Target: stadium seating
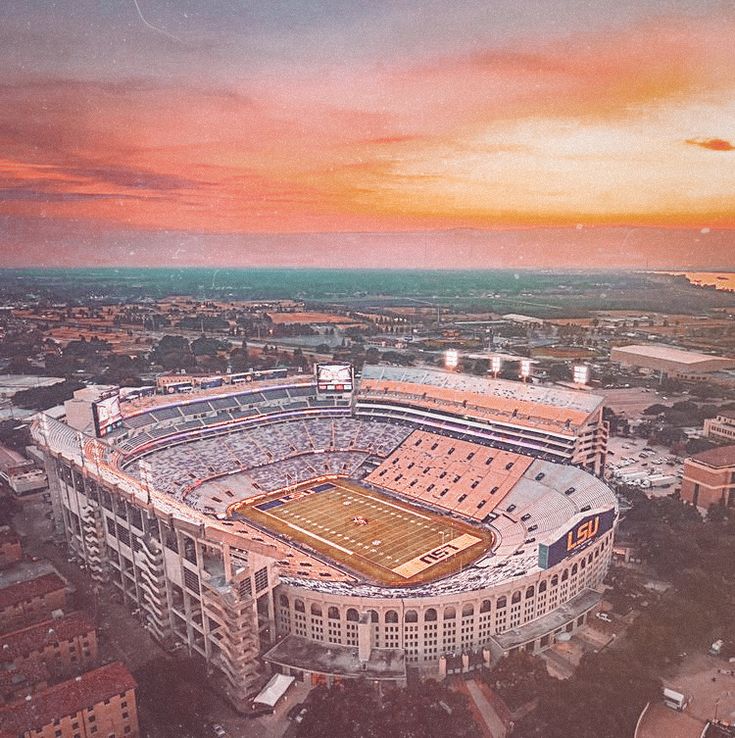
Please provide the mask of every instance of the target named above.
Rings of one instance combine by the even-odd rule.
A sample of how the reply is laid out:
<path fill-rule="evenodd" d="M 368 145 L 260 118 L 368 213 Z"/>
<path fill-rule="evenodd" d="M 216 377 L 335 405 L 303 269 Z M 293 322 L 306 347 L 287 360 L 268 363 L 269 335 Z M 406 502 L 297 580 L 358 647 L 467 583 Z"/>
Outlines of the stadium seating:
<path fill-rule="evenodd" d="M 367 422 L 349 418 L 309 418 L 278 423 L 264 423 L 226 435 L 191 440 L 184 444 L 167 446 L 146 455 L 152 470 L 151 483 L 156 490 L 183 499 L 201 482 L 224 475 L 248 471 L 255 487 L 266 491 L 327 474 L 359 476 L 358 469 L 371 456 L 382 456 L 388 453 L 408 435 L 409 429 L 393 425 Z M 136 477 L 140 477 L 140 459 L 125 464 L 125 469 Z M 166 430 L 153 427 L 144 434 L 151 440 Z M 203 424 L 198 418 L 192 423 Z"/>

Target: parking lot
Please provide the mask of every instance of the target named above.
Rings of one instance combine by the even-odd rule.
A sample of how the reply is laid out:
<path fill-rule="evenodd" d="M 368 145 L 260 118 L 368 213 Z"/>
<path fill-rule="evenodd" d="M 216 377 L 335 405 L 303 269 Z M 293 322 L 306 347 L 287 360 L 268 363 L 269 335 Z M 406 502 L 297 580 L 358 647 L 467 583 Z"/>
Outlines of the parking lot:
<path fill-rule="evenodd" d="M 734 666 L 723 659 L 699 653 L 691 655 L 678 667 L 662 679 L 664 686 L 684 694 L 689 701 L 685 711 L 678 712 L 663 705 L 663 702 L 652 704 L 641 722 L 635 738 L 698 738 L 707 720 L 714 718 L 731 722 L 735 720 L 735 676 L 727 672 Z"/>
<path fill-rule="evenodd" d="M 676 491 L 680 486 L 683 473 L 683 458 L 674 456 L 666 447 L 649 444 L 645 439 L 619 437 L 615 436 L 608 439 L 608 459 L 606 467 L 606 476 L 608 480 L 640 487 L 649 495 L 668 495 Z"/>

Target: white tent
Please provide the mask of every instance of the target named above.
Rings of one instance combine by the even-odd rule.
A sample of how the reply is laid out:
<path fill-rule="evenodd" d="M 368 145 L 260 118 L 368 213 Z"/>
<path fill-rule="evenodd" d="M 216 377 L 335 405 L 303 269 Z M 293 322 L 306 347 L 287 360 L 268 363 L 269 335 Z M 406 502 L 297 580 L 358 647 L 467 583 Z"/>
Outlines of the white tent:
<path fill-rule="evenodd" d="M 254 704 L 274 707 L 280 699 L 286 692 L 295 679 L 293 676 L 288 676 L 281 674 L 275 674 L 257 696 L 253 700 Z"/>

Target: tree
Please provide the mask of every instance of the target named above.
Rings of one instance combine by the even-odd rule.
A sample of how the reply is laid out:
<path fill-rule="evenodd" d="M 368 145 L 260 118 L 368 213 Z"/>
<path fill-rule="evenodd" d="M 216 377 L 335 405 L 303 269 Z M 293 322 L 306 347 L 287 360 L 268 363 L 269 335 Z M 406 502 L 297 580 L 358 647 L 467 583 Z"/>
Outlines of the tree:
<path fill-rule="evenodd" d="M 407 689 L 396 689 L 386 692 L 381 699 L 377 692 L 363 679 L 346 681 L 330 688 L 318 687 L 310 695 L 309 708 L 297 731 L 297 738 L 443 738 L 450 735 L 457 738 L 479 738 L 480 733 L 468 708 L 466 697 L 430 679 Z"/>
<path fill-rule="evenodd" d="M 151 357 L 152 361 L 167 370 L 191 369 L 197 364 L 187 339 L 181 336 L 165 335 L 159 342 L 152 352 Z"/>
<path fill-rule="evenodd" d="M 542 691 L 548 689 L 552 678 L 548 673 L 545 663 L 539 658 L 531 655 L 525 651 L 519 651 L 510 654 L 499 661 L 491 670 L 483 671 L 483 679 L 499 694 L 513 712 L 536 697 Z"/>
<path fill-rule="evenodd" d="M 191 344 L 191 351 L 196 356 L 217 356 L 218 352 L 226 350 L 227 344 L 215 339 L 202 336 L 193 341 Z"/>
<path fill-rule="evenodd" d="M 50 408 L 63 403 L 67 400 L 72 398 L 74 392 L 85 385 L 77 380 L 66 380 L 63 382 L 44 387 L 37 387 L 19 391 L 14 396 L 13 401 L 16 406 L 28 409 L 43 410 Z"/>

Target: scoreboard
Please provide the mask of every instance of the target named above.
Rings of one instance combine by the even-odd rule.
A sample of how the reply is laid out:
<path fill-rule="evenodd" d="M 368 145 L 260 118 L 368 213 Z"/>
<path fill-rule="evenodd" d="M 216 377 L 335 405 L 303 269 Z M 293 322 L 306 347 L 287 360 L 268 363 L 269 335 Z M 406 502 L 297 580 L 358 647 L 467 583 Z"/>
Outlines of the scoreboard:
<path fill-rule="evenodd" d="M 115 393 L 96 402 L 92 403 L 92 411 L 95 433 L 96 437 L 103 437 L 122 424 L 119 393 Z"/>
<path fill-rule="evenodd" d="M 315 369 L 317 388 L 317 394 L 334 394 L 351 393 L 354 385 L 354 376 L 353 365 L 346 363 L 333 363 L 327 364 L 325 363 L 315 364 Z"/>

